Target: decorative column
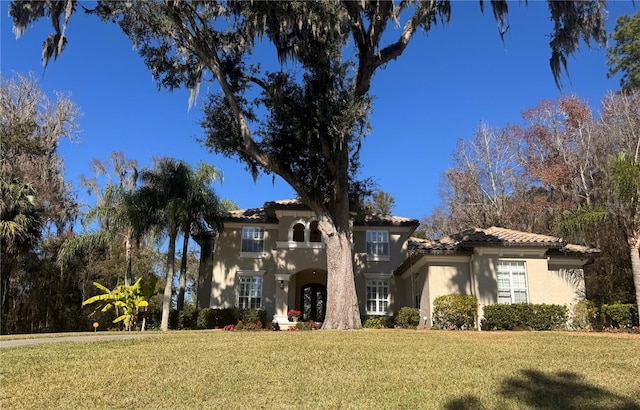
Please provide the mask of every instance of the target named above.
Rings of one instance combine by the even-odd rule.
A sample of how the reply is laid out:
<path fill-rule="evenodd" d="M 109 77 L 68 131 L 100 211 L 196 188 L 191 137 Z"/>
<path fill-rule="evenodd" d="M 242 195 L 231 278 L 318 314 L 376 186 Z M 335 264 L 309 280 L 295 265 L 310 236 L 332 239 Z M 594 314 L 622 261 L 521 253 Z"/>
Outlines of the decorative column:
<path fill-rule="evenodd" d="M 276 283 L 275 302 L 275 314 L 272 320 L 280 324 L 288 324 L 287 312 L 289 295 L 289 283 L 291 275 L 290 273 L 276 273 L 275 276 Z"/>

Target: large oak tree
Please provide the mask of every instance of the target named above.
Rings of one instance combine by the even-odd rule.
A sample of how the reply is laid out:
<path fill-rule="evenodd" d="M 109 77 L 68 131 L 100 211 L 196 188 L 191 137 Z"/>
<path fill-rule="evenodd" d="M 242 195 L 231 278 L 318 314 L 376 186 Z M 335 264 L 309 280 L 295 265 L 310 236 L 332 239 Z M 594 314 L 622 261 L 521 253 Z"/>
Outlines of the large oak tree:
<path fill-rule="evenodd" d="M 442 0 L 422 1 L 329 1 L 303 2 L 177 1 L 159 2 L 129 1 L 99 1 L 91 12 L 106 21 L 116 22 L 130 38 L 161 85 L 170 88 L 187 86 L 195 99 L 201 81 L 216 81 L 222 93 L 210 97 L 203 123 L 206 135 L 205 142 L 213 151 L 240 158 L 255 176 L 261 171 L 279 175 L 293 187 L 304 202 L 316 213 L 326 246 L 328 274 L 328 301 L 324 328 L 361 328 L 352 261 L 350 203 L 349 198 L 356 181 L 352 178 L 362 137 L 367 131 L 367 116 L 370 110 L 369 92 L 372 78 L 378 69 L 401 56 L 418 30 L 428 31 L 437 23 L 447 23 L 451 17 L 451 2 Z M 549 1 L 550 16 L 554 26 L 551 36 L 551 68 L 557 82 L 569 56 L 577 49 L 580 39 L 604 44 L 605 9 L 602 1 Z M 13 2 L 10 9 L 17 34 L 21 34 L 33 21 L 46 16 L 53 21 L 54 32 L 44 42 L 44 63 L 59 55 L 67 42 L 63 30 L 76 8 L 75 0 Z M 283 64 L 278 71 L 269 72 L 250 59 L 252 50 L 266 41 Z M 506 29 L 507 1 L 496 0 L 490 4 L 503 36 Z M 401 28 L 395 33 L 387 30 L 391 25 Z"/>

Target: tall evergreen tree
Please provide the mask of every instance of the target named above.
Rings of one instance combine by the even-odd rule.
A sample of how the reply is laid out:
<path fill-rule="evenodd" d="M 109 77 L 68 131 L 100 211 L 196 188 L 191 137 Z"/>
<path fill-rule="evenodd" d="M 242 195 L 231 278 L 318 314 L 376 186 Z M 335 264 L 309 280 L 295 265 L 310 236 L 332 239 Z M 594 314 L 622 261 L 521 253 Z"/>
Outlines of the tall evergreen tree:
<path fill-rule="evenodd" d="M 617 19 L 615 29 L 610 38 L 616 42 L 607 49 L 608 62 L 607 63 L 610 67 L 607 77 L 611 77 L 620 72 L 622 75 L 620 82 L 621 89 L 626 92 L 634 90 L 640 89 L 640 11 L 633 16 L 627 15 L 622 16 Z"/>

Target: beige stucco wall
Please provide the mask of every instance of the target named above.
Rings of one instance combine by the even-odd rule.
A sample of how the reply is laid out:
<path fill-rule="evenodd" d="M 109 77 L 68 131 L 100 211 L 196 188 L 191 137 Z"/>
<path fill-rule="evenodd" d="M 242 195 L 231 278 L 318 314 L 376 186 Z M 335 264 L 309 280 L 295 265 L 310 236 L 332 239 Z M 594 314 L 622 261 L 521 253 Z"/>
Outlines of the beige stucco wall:
<path fill-rule="evenodd" d="M 473 258 L 474 277 L 477 283 L 475 291 L 479 304 L 479 314 L 482 315 L 483 307 L 487 305 L 497 303 L 496 263 L 500 261 L 516 261 L 525 263 L 528 294 L 528 302 L 536 304 L 545 303 L 571 306 L 581 299 L 584 294 L 584 278 L 565 274 L 564 270 L 550 270 L 547 257 L 543 250 L 537 249 L 506 250 L 498 253 L 493 248 L 490 252 L 477 251 Z"/>
<path fill-rule="evenodd" d="M 429 263 L 426 268 L 425 282 L 424 286 L 428 286 L 429 303 L 429 317 L 431 318 L 433 311 L 433 301 L 440 296 L 452 294 L 471 294 L 472 290 L 469 269 L 468 257 L 458 257 L 454 259 L 444 260 L 437 260 Z"/>
<path fill-rule="evenodd" d="M 265 228 L 265 238 L 264 251 L 261 258 L 246 258 L 240 256 L 242 229 L 243 224 L 228 224 L 216 243 L 211 289 L 210 307 L 219 308 L 227 308 L 237 306 L 238 271 L 265 271 L 263 278 L 263 307 L 269 312 L 274 312 L 274 306 L 276 262 L 270 249 L 274 249 L 277 236 L 277 225 L 259 224 L 248 224 L 244 226 L 257 226 Z"/>
<path fill-rule="evenodd" d="M 237 303 L 237 271 L 264 270 L 263 283 L 263 306 L 269 315 L 278 314 L 286 314 L 286 309 L 295 307 L 299 309 L 299 288 L 307 283 L 320 283 L 326 285 L 326 253 L 324 247 L 319 243 L 303 244 L 288 244 L 290 227 L 299 222 L 309 225 L 315 219 L 309 211 L 278 212 L 279 224 L 227 223 L 221 237 L 217 240 L 214 257 L 214 264 L 210 294 L 210 307 L 234 307 Z M 390 275 L 389 284 L 390 301 L 389 308 L 391 314 L 401 307 L 412 305 L 412 291 L 405 288 L 412 283 L 405 284 L 400 278 L 395 278 L 390 274 L 405 260 L 407 253 L 407 239 L 412 231 L 412 227 L 364 227 L 356 226 L 353 238 L 355 280 L 357 293 L 362 314 L 366 313 L 366 282 L 365 273 L 381 273 Z M 265 243 L 263 255 L 259 258 L 240 257 L 242 226 L 256 226 L 265 228 Z M 379 229 L 388 231 L 390 256 L 387 260 L 366 260 L 366 229 Z M 284 275 L 291 275 L 284 289 L 280 289 L 279 279 Z M 320 275 L 313 278 L 314 269 Z"/>
<path fill-rule="evenodd" d="M 484 306 L 497 303 L 496 263 L 500 261 L 523 261 L 525 264 L 529 302 L 536 303 L 557 304 L 571 306 L 584 296 L 584 282 L 581 269 L 576 269 L 582 262 L 573 258 L 562 261 L 555 261 L 549 270 L 549 259 L 545 255 L 545 250 L 539 248 L 519 250 L 490 248 L 491 249 L 479 249 L 471 256 L 426 256 L 419 269 L 419 285 L 422 286 L 421 315 L 427 326 L 431 324 L 433 309 L 433 301 L 439 296 L 451 294 L 473 294 L 478 300 L 479 306 L 478 315 L 482 319 Z M 414 291 L 411 286 L 411 274 L 407 273 L 403 278 L 403 288 L 408 302 L 410 302 Z"/>

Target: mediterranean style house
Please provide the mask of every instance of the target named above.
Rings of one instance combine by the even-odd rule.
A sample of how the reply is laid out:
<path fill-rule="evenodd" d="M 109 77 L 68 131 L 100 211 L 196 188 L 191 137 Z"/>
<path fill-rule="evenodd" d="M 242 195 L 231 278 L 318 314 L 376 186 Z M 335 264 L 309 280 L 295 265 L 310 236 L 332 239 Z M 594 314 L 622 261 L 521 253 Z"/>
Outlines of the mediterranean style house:
<path fill-rule="evenodd" d="M 419 224 L 418 220 L 389 215 L 371 214 L 353 221 L 353 257 L 356 288 L 361 315 L 391 315 L 403 306 L 420 307 L 422 327 L 430 327 L 434 298 L 454 293 L 475 295 L 479 302 L 479 318 L 485 305 L 499 303 L 549 303 L 571 305 L 585 296 L 582 268 L 596 256 L 597 250 L 566 243 L 559 238 L 498 228 L 478 229 L 463 232 L 434 241 L 410 237 Z M 209 259 L 209 272 L 198 285 L 198 307 L 225 308 L 235 307 L 265 309 L 268 318 L 288 327 L 287 311 L 291 309 L 301 310 L 303 320 L 323 321 L 326 307 L 327 264 L 323 240 L 314 213 L 298 199 L 266 202 L 262 208 L 233 211 L 225 215 L 224 230 L 216 240 L 214 250 Z"/>

